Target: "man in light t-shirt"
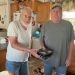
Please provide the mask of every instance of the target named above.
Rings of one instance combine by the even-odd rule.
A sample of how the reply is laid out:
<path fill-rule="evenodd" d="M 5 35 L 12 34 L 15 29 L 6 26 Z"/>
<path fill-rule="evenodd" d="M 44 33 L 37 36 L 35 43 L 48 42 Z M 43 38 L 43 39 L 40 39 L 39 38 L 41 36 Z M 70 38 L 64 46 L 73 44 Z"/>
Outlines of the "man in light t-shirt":
<path fill-rule="evenodd" d="M 32 16 L 32 11 L 29 7 L 25 7 L 21 13 L 20 15 L 20 19 L 15 21 L 12 21 L 9 25 L 7 32 L 8 40 L 8 44 L 6 58 L 6 69 L 9 73 L 9 75 L 29 75 L 28 72 L 29 74 L 28 69 L 28 61 L 29 53 L 30 53 L 36 57 L 37 57 L 39 56 L 35 53 L 37 53 L 37 49 L 30 49 L 31 43 L 31 37 L 32 23 L 32 18 L 31 20 Z"/>

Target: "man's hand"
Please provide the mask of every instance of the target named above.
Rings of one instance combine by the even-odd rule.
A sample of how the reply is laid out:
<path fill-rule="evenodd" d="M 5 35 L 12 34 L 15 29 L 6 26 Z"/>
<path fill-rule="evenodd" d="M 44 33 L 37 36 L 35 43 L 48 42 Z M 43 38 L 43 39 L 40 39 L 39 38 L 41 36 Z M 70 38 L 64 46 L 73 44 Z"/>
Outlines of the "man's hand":
<path fill-rule="evenodd" d="M 66 61 L 65 65 L 66 63 L 66 67 L 72 66 L 71 65 L 71 58 L 67 58 Z"/>
<path fill-rule="evenodd" d="M 36 49 L 31 49 L 30 52 L 34 57 L 39 58 L 41 57 L 37 54 L 37 52 L 39 50 Z"/>
<path fill-rule="evenodd" d="M 74 40 L 72 40 L 69 46 L 69 50 L 68 55 L 66 61 L 66 65 L 67 67 L 71 66 L 72 62 L 71 60 L 72 58 L 72 53 L 74 49 Z"/>

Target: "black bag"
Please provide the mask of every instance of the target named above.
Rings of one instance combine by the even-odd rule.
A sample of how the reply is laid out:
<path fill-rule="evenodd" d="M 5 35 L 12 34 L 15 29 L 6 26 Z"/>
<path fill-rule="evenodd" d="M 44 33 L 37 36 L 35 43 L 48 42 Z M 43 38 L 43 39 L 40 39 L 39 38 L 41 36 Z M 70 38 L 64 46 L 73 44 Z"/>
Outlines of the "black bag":
<path fill-rule="evenodd" d="M 45 49 L 41 48 L 43 49 L 39 49 L 37 53 L 39 55 L 40 55 L 41 58 L 45 60 L 49 58 L 53 53 L 53 50 L 52 49 L 48 50 L 50 49 Z"/>

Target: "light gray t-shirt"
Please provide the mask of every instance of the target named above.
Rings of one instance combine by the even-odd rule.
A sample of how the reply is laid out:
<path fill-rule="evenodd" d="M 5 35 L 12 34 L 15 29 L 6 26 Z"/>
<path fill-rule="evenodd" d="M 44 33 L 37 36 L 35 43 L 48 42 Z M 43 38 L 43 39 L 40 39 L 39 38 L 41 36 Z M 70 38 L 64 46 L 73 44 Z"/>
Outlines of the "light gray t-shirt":
<path fill-rule="evenodd" d="M 9 25 L 7 33 L 7 36 L 13 36 L 17 37 L 18 42 L 23 43 L 21 44 L 25 45 L 26 48 L 29 48 L 30 47 L 31 39 L 31 28 L 30 24 L 27 30 L 25 30 L 19 21 L 13 21 L 15 22 L 11 22 Z M 21 51 L 11 47 L 10 41 L 9 41 L 7 49 L 6 59 L 10 61 L 21 62 L 28 61 L 29 53 L 25 51 Z"/>
<path fill-rule="evenodd" d="M 60 21 L 60 22 L 56 24 L 51 21 L 49 21 L 42 26 L 41 30 L 42 36 L 44 36 L 45 45 L 49 48 L 53 49 L 53 55 L 51 57 L 44 61 L 45 63 L 54 65 L 55 66 L 64 65 L 65 63 L 66 58 L 68 54 L 68 47 L 70 43 L 74 38 L 73 28 L 70 22 L 63 20 Z"/>

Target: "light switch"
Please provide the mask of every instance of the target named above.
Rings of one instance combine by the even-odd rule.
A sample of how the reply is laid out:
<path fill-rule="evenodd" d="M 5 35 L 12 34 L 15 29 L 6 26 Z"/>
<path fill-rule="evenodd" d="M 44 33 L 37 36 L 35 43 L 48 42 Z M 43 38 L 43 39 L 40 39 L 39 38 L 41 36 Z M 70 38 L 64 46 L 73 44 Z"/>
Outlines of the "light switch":
<path fill-rule="evenodd" d="M 4 24 L 4 21 L 1 21 L 2 24 Z"/>

